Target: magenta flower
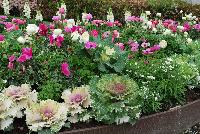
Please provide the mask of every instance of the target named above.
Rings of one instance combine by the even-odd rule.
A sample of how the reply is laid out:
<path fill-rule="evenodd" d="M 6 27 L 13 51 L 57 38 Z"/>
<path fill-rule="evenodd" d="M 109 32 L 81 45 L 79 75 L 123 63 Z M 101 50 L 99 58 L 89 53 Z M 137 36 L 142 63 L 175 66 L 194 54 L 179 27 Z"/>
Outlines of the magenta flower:
<path fill-rule="evenodd" d="M 17 60 L 17 62 L 23 63 L 24 62 L 27 60 L 26 57 L 27 56 L 22 54 Z"/>
<path fill-rule="evenodd" d="M 142 54 L 145 55 L 153 54 L 153 52 L 151 52 L 151 51 L 148 47 L 148 49 L 142 51 Z"/>
<path fill-rule="evenodd" d="M 129 16 L 127 19 L 128 22 L 142 22 L 144 20 L 139 17 L 133 16 Z"/>
<path fill-rule="evenodd" d="M 61 64 L 61 70 L 64 75 L 68 77 L 69 77 L 71 73 L 70 72 L 68 63 L 65 62 Z"/>
<path fill-rule="evenodd" d="M 9 62 L 14 62 L 15 60 L 15 56 L 13 55 L 12 54 L 9 58 Z"/>
<path fill-rule="evenodd" d="M 16 29 L 16 28 L 15 24 L 14 24 L 10 22 L 5 22 L 7 23 L 4 23 L 7 31 L 9 32 Z"/>
<path fill-rule="evenodd" d="M 0 42 L 3 42 L 5 40 L 5 36 L 0 34 Z"/>
<path fill-rule="evenodd" d="M 132 53 L 133 52 L 137 52 L 138 50 L 139 44 L 134 42 L 130 44 L 131 48 Z"/>
<path fill-rule="evenodd" d="M 190 24 L 187 22 L 185 24 L 184 22 L 183 28 L 184 26 L 183 32 L 186 32 L 190 30 L 191 28 Z"/>
<path fill-rule="evenodd" d="M 114 30 L 113 33 L 112 38 L 112 42 L 114 42 L 115 38 L 119 38 L 120 35 L 118 31 L 116 30 Z"/>
<path fill-rule="evenodd" d="M 102 24 L 103 24 L 103 20 L 93 20 L 92 23 L 93 25 L 98 26 Z"/>
<path fill-rule="evenodd" d="M 48 32 L 48 28 L 46 24 L 44 23 L 40 23 L 39 25 L 39 29 L 38 33 L 43 36 L 46 36 Z"/>
<path fill-rule="evenodd" d="M 59 49 L 61 47 L 63 40 L 64 42 L 64 37 L 62 36 L 58 36 L 56 39 L 56 44 L 58 47 Z"/>
<path fill-rule="evenodd" d="M 97 46 L 96 42 L 88 42 L 85 44 L 85 48 L 88 49 L 95 49 Z"/>
<path fill-rule="evenodd" d="M 193 26 L 195 30 L 196 29 L 198 31 L 200 31 L 200 24 L 197 24 Z"/>
<path fill-rule="evenodd" d="M 99 33 L 98 32 L 98 31 L 94 29 L 94 30 L 91 31 L 91 36 L 94 36 L 92 37 L 97 38 Z"/>
<path fill-rule="evenodd" d="M 64 28 L 64 29 L 66 33 L 72 33 L 72 32 L 71 28 L 67 27 Z"/>
<path fill-rule="evenodd" d="M 114 23 L 112 22 L 106 22 L 106 25 L 109 27 L 113 27 L 114 25 Z"/>
<path fill-rule="evenodd" d="M 149 48 L 151 52 L 154 52 L 160 50 L 160 45 L 154 45 L 154 46 Z"/>
<path fill-rule="evenodd" d="M 32 57 L 32 48 L 22 48 L 22 55 L 25 55 L 27 60 L 31 59 Z"/>
<path fill-rule="evenodd" d="M 60 16 L 53 16 L 52 20 L 54 21 L 58 21 L 62 19 L 61 18 Z"/>
<path fill-rule="evenodd" d="M 26 20 L 16 19 L 18 18 L 13 18 L 12 21 L 12 23 L 14 23 L 18 25 L 24 25 L 26 22 Z"/>

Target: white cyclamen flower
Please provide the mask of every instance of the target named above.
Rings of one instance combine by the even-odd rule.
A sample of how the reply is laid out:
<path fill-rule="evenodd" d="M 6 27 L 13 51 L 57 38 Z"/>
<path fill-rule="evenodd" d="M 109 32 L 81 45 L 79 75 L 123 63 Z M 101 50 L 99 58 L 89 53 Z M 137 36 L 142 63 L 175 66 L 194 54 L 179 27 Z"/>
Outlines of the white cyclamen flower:
<path fill-rule="evenodd" d="M 24 11 L 23 9 L 24 15 L 25 17 L 29 19 L 31 18 L 31 10 L 28 2 L 26 2 L 24 6 Z"/>
<path fill-rule="evenodd" d="M 24 37 L 20 36 L 17 40 L 19 43 L 24 44 L 25 44 L 26 41 Z"/>
<path fill-rule="evenodd" d="M 62 34 L 62 30 L 60 29 L 56 29 L 53 31 L 53 35 L 57 37 L 58 36 Z"/>
<path fill-rule="evenodd" d="M 170 29 L 166 29 L 163 34 L 166 35 L 170 35 L 172 33 Z"/>
<path fill-rule="evenodd" d="M 28 24 L 28 27 L 27 25 L 26 30 L 27 34 L 34 34 L 38 32 L 39 28 L 37 25 L 33 24 Z"/>
<path fill-rule="evenodd" d="M 37 11 L 37 13 L 35 19 L 37 21 L 43 21 L 43 17 L 41 11 Z"/>
<path fill-rule="evenodd" d="M 87 43 L 89 41 L 89 37 L 90 37 L 89 33 L 87 31 L 83 33 L 80 37 L 80 41 L 78 42 L 83 43 Z"/>
<path fill-rule="evenodd" d="M 68 28 L 72 28 L 75 24 L 75 20 L 73 19 L 68 19 L 67 22 L 67 26 Z"/>
<path fill-rule="evenodd" d="M 3 0 L 2 4 L 3 4 L 4 13 L 5 15 L 9 15 L 10 14 L 9 11 L 10 10 L 9 5 L 9 0 Z"/>

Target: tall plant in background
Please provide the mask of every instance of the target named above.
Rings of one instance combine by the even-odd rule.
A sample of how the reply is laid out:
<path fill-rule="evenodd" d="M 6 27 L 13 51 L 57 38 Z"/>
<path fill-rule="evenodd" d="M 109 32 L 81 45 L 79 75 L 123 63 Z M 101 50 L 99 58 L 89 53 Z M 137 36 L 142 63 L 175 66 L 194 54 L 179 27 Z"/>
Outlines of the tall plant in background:
<path fill-rule="evenodd" d="M 9 4 L 9 0 L 3 0 L 3 4 L 2 2 L 3 6 L 4 12 L 5 15 L 9 15 L 10 14 L 9 11 L 10 9 Z"/>

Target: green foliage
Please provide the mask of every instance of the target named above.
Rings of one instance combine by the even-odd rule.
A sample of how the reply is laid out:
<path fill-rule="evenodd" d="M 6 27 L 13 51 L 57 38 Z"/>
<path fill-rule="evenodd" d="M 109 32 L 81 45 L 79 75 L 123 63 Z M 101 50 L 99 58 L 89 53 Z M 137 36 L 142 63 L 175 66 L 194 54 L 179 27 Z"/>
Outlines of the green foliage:
<path fill-rule="evenodd" d="M 131 61 L 130 62 L 127 68 L 129 68 L 127 74 L 128 72 L 131 78 L 137 79 L 139 85 L 144 94 L 145 102 L 143 108 L 144 113 L 150 113 L 155 111 L 159 111 L 162 108 L 167 109 L 175 104 L 179 104 L 184 102 L 184 97 L 186 89 L 185 87 L 186 85 L 191 84 L 190 81 L 195 79 L 198 75 L 198 71 L 196 67 L 192 64 L 188 64 L 188 59 L 189 58 L 180 56 L 175 56 L 169 57 L 167 58 L 151 60 L 148 64 L 144 64 L 144 62 L 138 61 L 139 62 Z"/>

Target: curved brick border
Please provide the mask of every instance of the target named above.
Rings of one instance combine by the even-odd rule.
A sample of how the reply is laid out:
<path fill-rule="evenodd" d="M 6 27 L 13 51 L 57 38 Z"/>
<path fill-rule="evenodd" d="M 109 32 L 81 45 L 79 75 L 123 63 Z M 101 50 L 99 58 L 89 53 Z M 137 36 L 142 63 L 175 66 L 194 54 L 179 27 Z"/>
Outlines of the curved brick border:
<path fill-rule="evenodd" d="M 178 134 L 182 132 L 188 128 L 194 125 L 199 122 L 200 122 L 200 100 L 198 100 L 180 107 L 177 107 L 165 112 L 159 113 L 141 118 L 135 125 L 126 124 L 120 125 L 110 125 L 112 126 L 105 125 L 105 126 L 89 128 L 76 130 L 61 132 L 59 133 L 62 134 Z"/>

